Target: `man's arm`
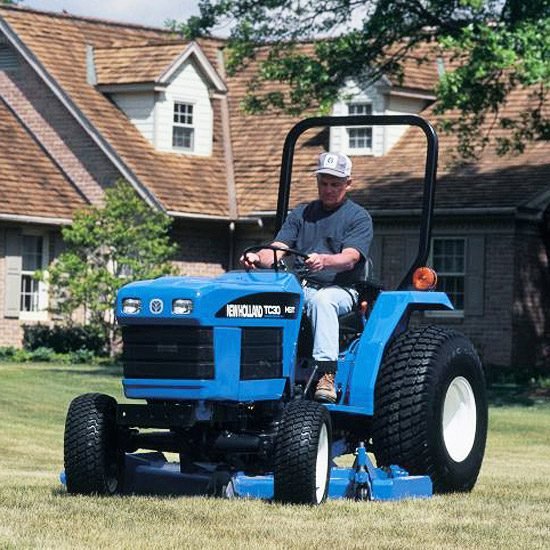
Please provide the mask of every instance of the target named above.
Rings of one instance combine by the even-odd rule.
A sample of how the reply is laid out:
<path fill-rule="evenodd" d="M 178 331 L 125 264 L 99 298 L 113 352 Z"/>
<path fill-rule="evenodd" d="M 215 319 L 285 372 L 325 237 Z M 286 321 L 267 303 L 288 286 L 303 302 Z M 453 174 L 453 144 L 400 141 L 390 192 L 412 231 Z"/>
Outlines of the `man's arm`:
<path fill-rule="evenodd" d="M 360 252 L 354 248 L 344 248 L 341 253 L 335 254 L 325 254 L 311 253 L 305 263 L 312 272 L 316 272 L 325 269 L 329 269 L 333 271 L 340 272 L 352 270 L 361 257 Z"/>
<path fill-rule="evenodd" d="M 255 253 L 251 252 L 240 257 L 240 263 L 247 269 L 254 269 L 258 267 L 267 268 L 271 267 L 273 265 L 274 253 L 271 249 L 263 249 Z M 276 241 L 270 245 L 286 249 L 290 247 L 284 243 Z M 286 254 L 282 251 L 276 251 L 277 261 L 278 261 Z"/>

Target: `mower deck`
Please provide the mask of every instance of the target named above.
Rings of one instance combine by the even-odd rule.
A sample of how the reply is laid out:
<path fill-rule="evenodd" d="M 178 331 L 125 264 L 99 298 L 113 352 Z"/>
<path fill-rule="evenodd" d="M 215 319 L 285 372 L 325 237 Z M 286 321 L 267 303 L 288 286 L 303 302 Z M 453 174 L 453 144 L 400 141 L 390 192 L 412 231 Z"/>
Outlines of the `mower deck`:
<path fill-rule="evenodd" d="M 214 495 L 229 498 L 249 498 L 271 500 L 274 495 L 274 483 L 272 475 L 246 475 L 242 472 L 231 472 L 217 469 L 216 465 L 207 463 L 194 463 L 183 470 L 178 462 L 168 462 L 163 454 L 158 452 L 142 453 L 126 454 L 124 483 L 122 493 L 127 494 L 179 495 L 183 496 Z M 375 468 L 362 445 L 357 449 L 355 465 L 348 468 L 332 466 L 328 491 L 328 499 L 338 499 L 349 498 L 359 500 L 388 501 L 412 498 L 427 498 L 433 496 L 432 483 L 428 476 L 410 476 L 405 470 L 393 465 L 389 469 Z M 64 471 L 60 477 L 65 485 Z"/>

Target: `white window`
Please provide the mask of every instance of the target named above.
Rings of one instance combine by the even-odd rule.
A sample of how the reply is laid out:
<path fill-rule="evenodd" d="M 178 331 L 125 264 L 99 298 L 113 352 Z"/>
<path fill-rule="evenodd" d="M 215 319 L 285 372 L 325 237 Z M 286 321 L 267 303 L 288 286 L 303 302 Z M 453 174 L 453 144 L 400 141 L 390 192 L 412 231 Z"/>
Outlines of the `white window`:
<path fill-rule="evenodd" d="M 43 317 L 47 317 L 47 291 L 46 284 L 42 281 L 36 280 L 34 276 L 36 271 L 46 268 L 47 262 L 47 251 L 48 243 L 46 238 L 42 235 L 36 235 L 24 234 L 22 237 L 22 262 L 21 277 L 20 306 L 21 318 L 38 319 Z"/>
<path fill-rule="evenodd" d="M 194 147 L 193 107 L 191 103 L 174 102 L 173 121 L 172 146 L 175 148 L 189 151 L 193 151 Z"/>
<path fill-rule="evenodd" d="M 466 246 L 464 238 L 434 238 L 432 241 L 432 264 L 438 276 L 438 290 L 447 293 L 456 310 L 464 310 L 465 266 L 465 260 Z"/>
<path fill-rule="evenodd" d="M 368 152 L 372 152 L 372 127 L 348 127 L 346 129 L 348 137 L 348 149 L 351 153 Z M 348 103 L 348 115 L 372 115 L 372 105 L 369 103 Z"/>

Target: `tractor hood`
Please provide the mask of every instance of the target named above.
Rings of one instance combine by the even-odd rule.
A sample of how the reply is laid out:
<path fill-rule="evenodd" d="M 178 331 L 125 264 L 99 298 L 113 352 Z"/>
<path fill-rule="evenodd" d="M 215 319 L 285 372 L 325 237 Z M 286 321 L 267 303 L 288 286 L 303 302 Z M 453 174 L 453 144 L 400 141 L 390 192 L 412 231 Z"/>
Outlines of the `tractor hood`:
<path fill-rule="evenodd" d="M 278 321 L 297 318 L 301 310 L 302 290 L 297 278 L 291 273 L 266 271 L 232 271 L 215 278 L 197 277 L 165 277 L 131 283 L 119 289 L 116 304 L 116 315 L 121 325 L 133 324 L 156 323 L 167 324 L 214 325 L 234 324 L 237 319 L 240 325 L 257 324 L 259 320 L 268 321 Z"/>

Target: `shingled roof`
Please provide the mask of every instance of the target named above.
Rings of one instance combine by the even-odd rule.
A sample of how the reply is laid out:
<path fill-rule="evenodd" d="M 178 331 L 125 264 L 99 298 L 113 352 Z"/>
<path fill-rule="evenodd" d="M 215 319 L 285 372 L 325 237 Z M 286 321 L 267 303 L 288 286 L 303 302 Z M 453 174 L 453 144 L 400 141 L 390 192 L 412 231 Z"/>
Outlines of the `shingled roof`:
<path fill-rule="evenodd" d="M 214 118 L 213 153 L 210 158 L 156 151 L 124 114 L 113 105 L 100 90 L 86 81 L 86 44 L 93 45 L 99 84 L 129 84 L 139 82 L 155 82 L 181 55 L 190 44 L 163 30 L 15 8 L 1 7 L 0 15 L 49 75 L 135 178 L 166 210 L 178 215 L 230 218 L 231 168 L 234 172 L 238 216 L 243 217 L 274 211 L 284 136 L 298 119 L 280 114 L 247 115 L 242 112 L 241 105 L 247 90 L 247 83 L 257 69 L 253 63 L 245 70 L 232 77 L 225 77 L 217 54 L 224 44 L 223 40 L 207 39 L 199 41 L 201 50 L 226 84 L 228 91 L 230 133 L 231 151 L 224 142 L 221 100 L 213 98 Z M 547 141 L 530 144 L 522 156 L 502 158 L 497 156 L 493 147 L 488 147 L 480 161 L 472 165 L 451 168 L 451 152 L 456 143 L 454 136 L 440 135 L 439 182 L 435 207 L 448 209 L 497 207 L 514 208 L 529 204 L 549 190 L 550 182 L 550 146 Z M 354 196 L 373 211 L 417 208 L 419 204 L 425 153 L 425 139 L 418 129 L 410 129 L 384 157 L 354 157 Z M 328 130 L 320 129 L 305 133 L 296 150 L 291 204 L 314 197 L 316 193 L 312 174 L 316 155 L 328 146 Z M 390 77 L 389 84 L 392 89 L 413 90 L 431 94 L 441 66 L 437 61 L 421 64 L 412 54 L 405 61 L 405 78 L 400 82 Z M 515 92 L 509 99 L 504 114 L 518 112 L 527 102 L 528 91 Z M 422 115 L 437 124 L 432 109 L 427 109 Z M 280 89 L 279 84 L 267 84 L 267 89 Z"/>
<path fill-rule="evenodd" d="M 440 133 L 438 180 L 435 206 L 439 209 L 519 208 L 525 206 L 550 191 L 550 142 L 540 141 L 528 144 L 523 155 L 501 157 L 496 154 L 495 139 L 502 133 L 493 129 L 491 143 L 476 163 L 458 165 L 454 156 L 457 144 L 456 136 Z M 245 114 L 238 108 L 246 93 L 246 83 L 256 69 L 250 65 L 246 71 L 228 80 L 232 120 L 233 145 L 239 207 L 242 214 L 267 213 L 274 211 L 277 199 L 277 188 L 283 141 L 287 132 L 298 120 L 287 116 L 270 113 L 259 116 Z M 382 157 L 364 156 L 352 156 L 354 166 L 352 196 L 371 210 L 408 210 L 421 208 L 422 185 L 426 152 L 426 138 L 420 129 L 410 128 L 390 151 Z M 327 129 L 308 130 L 297 143 L 294 160 L 291 206 L 316 197 L 313 174 L 316 155 L 328 148 L 329 134 Z M 499 116 L 510 117 L 525 108 L 530 100 L 530 90 L 525 89 L 512 92 Z M 440 122 L 431 106 L 420 114 L 435 126 Z M 479 131 L 485 133 L 498 126 L 491 120 Z M 433 67 L 414 74 L 414 79 L 422 79 Z M 417 63 L 411 59 L 411 66 L 417 67 Z M 408 80 L 409 85 L 416 80 Z"/>
<path fill-rule="evenodd" d="M 213 100 L 214 118 L 213 153 L 211 157 L 198 157 L 156 151 L 126 116 L 113 105 L 103 93 L 87 82 L 86 65 L 86 45 L 90 44 L 99 49 L 104 48 L 142 45 L 145 41 L 173 40 L 173 36 L 166 31 L 89 19 L 21 9 L 2 7 L 0 14 L 28 51 L 33 55 L 83 117 L 106 143 L 106 147 L 111 149 L 131 175 L 160 202 L 165 209 L 176 214 L 195 214 L 200 216 L 228 217 L 228 201 L 220 108 L 219 101 Z M 182 52 L 186 44 L 181 44 Z"/>
<path fill-rule="evenodd" d="M 156 82 L 177 57 L 181 55 L 188 43 L 178 41 L 173 43 L 161 44 L 156 43 L 131 46 L 115 46 L 104 48 L 95 48 L 94 53 L 95 65 L 97 73 L 97 84 L 117 84 L 149 82 Z"/>
<path fill-rule="evenodd" d="M 4 102 L 0 100 L 0 171 L 2 175 L 0 189 L 0 213 L 8 218 L 12 215 L 15 219 L 22 214 L 21 203 L 24 196 L 25 212 L 27 218 L 55 218 L 68 221 L 76 209 L 86 205 L 86 201 L 71 184 L 51 159 L 21 124 L 17 118 Z"/>

